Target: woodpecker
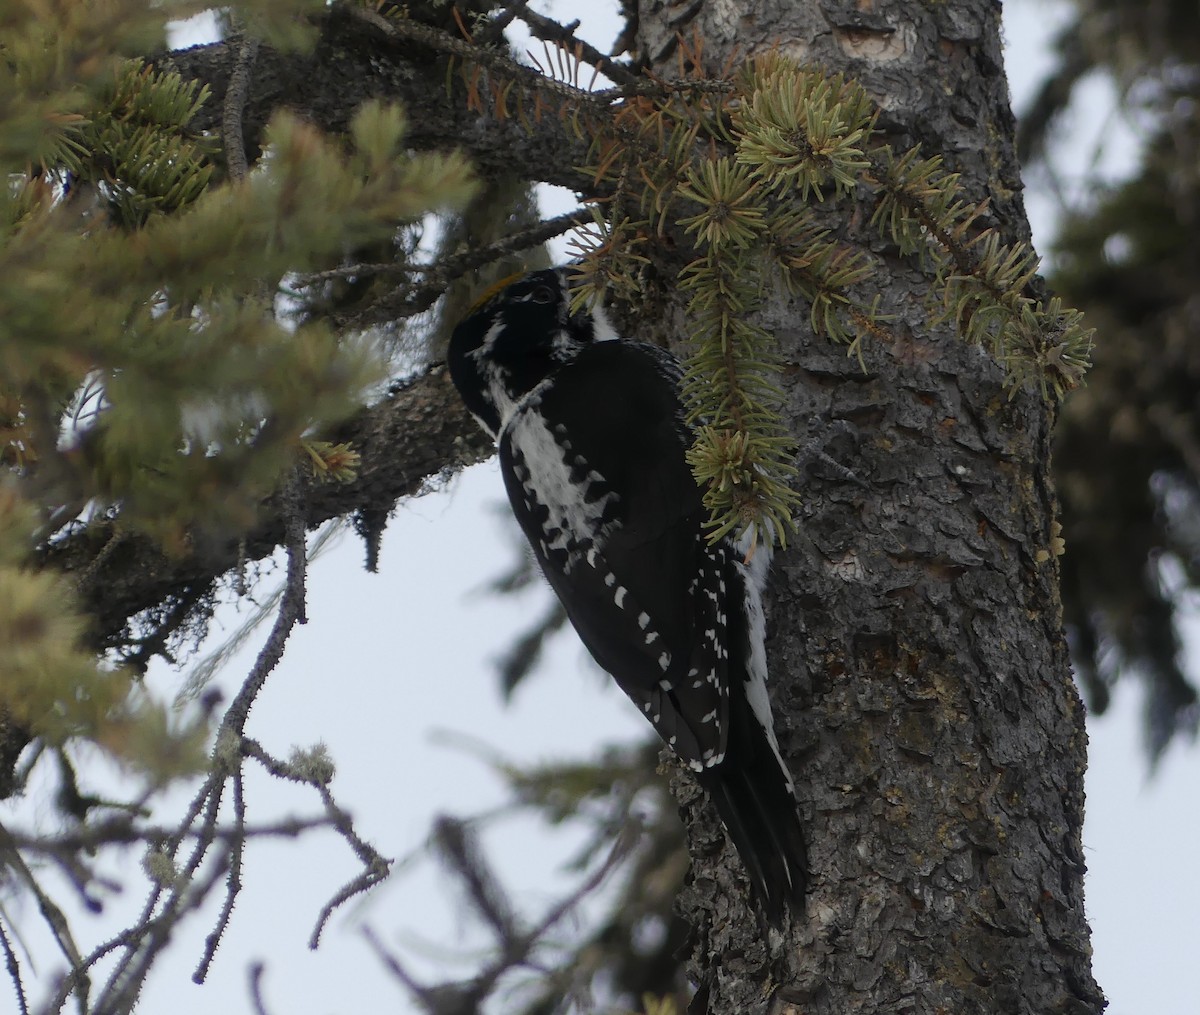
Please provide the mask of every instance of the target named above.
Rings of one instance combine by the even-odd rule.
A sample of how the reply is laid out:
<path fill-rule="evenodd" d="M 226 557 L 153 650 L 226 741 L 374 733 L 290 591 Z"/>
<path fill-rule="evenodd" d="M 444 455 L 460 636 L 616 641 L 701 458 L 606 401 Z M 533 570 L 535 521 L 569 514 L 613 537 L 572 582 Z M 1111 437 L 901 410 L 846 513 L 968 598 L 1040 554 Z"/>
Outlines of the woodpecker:
<path fill-rule="evenodd" d="M 701 490 L 684 457 L 693 437 L 680 399 L 681 366 L 671 354 L 656 346 L 619 339 L 601 306 L 571 314 L 568 269 L 533 271 L 493 291 L 454 329 L 447 355 L 451 378 L 470 412 L 497 443 L 501 472 L 511 507 L 548 582 L 590 654 L 609 673 L 709 794 L 742 861 L 764 915 L 778 927 L 785 912 L 802 910 L 805 885 L 804 841 L 790 774 L 779 753 L 768 697 L 764 621 L 760 597 L 770 556 L 762 546 L 750 555 L 732 539 L 708 543 Z"/>

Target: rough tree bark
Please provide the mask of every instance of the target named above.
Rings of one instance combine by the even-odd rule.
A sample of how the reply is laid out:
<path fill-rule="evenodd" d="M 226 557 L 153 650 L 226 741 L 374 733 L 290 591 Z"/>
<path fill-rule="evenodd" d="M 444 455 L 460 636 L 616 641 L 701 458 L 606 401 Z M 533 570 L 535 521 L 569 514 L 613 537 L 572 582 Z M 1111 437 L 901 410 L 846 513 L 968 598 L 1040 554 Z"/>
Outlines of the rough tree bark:
<path fill-rule="evenodd" d="M 879 240 L 872 241 L 891 338 L 864 345 L 865 367 L 807 329 L 807 308 L 778 298 L 763 321 L 783 345 L 792 429 L 854 471 L 854 483 L 812 454 L 803 459 L 803 506 L 796 545 L 777 559 L 768 596 L 773 692 L 781 744 L 798 778 L 814 880 L 806 914 L 783 943 L 765 941 L 718 827 L 691 782 L 679 780 L 696 861 L 682 907 L 700 929 L 692 967 L 711 1015 L 784 1010 L 809 1015 L 892 1012 L 1010 1015 L 1100 1012 L 1105 1003 L 1091 975 L 1089 934 L 1083 911 L 1081 836 L 1086 736 L 1062 631 L 1049 455 L 1053 408 L 1036 390 L 1006 395 L 998 363 L 927 320 L 926 279 Z M 679 36 L 702 39 L 705 64 L 715 74 L 735 52 L 743 57 L 777 45 L 792 57 L 859 78 L 884 111 L 880 124 L 895 146 L 943 153 L 974 199 L 990 198 L 990 222 L 1010 239 L 1027 237 L 994 0 L 700 0 L 686 4 L 637 0 L 633 35 L 635 52 L 666 78 L 675 75 Z M 415 147 L 461 143 L 481 165 L 571 185 L 581 152 L 549 129 L 530 136 L 512 124 L 488 126 L 446 94 L 444 73 L 419 46 L 409 52 L 335 11 L 311 57 L 261 52 L 243 122 L 251 140 L 282 101 L 335 131 L 366 97 L 402 98 L 409 108 Z M 349 425 L 345 433 L 365 455 L 359 483 L 325 491 L 305 509 L 308 524 L 354 512 L 376 533 L 394 502 L 447 463 L 483 453 L 477 433 L 435 373 Z M 137 610 L 198 601 L 239 557 L 263 555 L 280 540 L 280 520 L 266 504 L 261 527 L 246 543 L 205 548 L 187 561 L 171 561 L 103 533 L 56 547 L 54 563 L 76 573 L 97 615 L 97 642 L 112 645 Z M 212 85 L 219 110 L 232 55 L 218 44 L 172 56 L 173 66 Z M 639 338 L 660 337 L 683 322 L 667 285 L 637 322 Z M 867 236 L 865 206 L 835 226 L 850 241 Z M 670 279 L 675 267 L 664 249 L 658 276 Z"/>
<path fill-rule="evenodd" d="M 1015 1014 L 1102 1011 L 1104 1000 L 1091 974 L 1089 932 L 1084 915 L 1081 839 L 1087 737 L 1062 630 L 1056 550 L 1056 503 L 1049 476 L 1053 406 L 1036 390 L 1005 397 L 996 361 L 929 323 L 923 279 L 876 242 L 882 265 L 876 284 L 892 314 L 891 341 L 870 344 L 865 368 L 808 330 L 807 308 L 777 297 L 765 323 L 783 345 L 794 432 L 824 446 L 862 481 L 863 488 L 816 463 L 805 472 L 800 540 L 774 565 L 768 600 L 773 697 L 782 743 L 796 774 L 809 836 L 813 885 L 806 916 L 771 964 L 758 927 L 746 919 L 717 831 L 691 798 L 692 851 L 710 845 L 684 898 L 685 913 L 703 929 L 692 960 L 712 1015 L 765 1011 L 770 994 L 795 1013 L 937 1012 Z M 884 111 L 880 124 L 896 147 L 943 153 L 974 199 L 989 198 L 992 224 L 1010 240 L 1028 238 L 999 33 L 999 5 L 989 0 L 952 0 L 936 4 L 866 0 L 707 2 L 688 7 L 641 0 L 637 40 L 654 70 L 670 74 L 677 35 L 704 39 L 704 59 L 713 74 L 735 49 L 746 56 L 770 48 L 857 77 Z"/>

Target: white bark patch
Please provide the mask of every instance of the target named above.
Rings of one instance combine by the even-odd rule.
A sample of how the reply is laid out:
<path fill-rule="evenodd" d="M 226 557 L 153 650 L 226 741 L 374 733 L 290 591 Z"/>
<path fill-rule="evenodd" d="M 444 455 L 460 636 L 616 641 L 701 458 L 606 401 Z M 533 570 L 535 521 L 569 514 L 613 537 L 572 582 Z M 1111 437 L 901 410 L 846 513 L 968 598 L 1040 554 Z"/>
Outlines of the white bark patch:
<path fill-rule="evenodd" d="M 856 27 L 834 28 L 834 35 L 843 53 L 850 58 L 876 64 L 890 63 L 902 58 L 910 52 L 913 40 L 911 26 L 899 25 L 892 31 Z"/>
<path fill-rule="evenodd" d="M 845 582 L 858 582 L 864 580 L 866 576 L 865 569 L 857 555 L 851 551 L 838 560 L 830 562 L 829 567 L 831 574 Z"/>

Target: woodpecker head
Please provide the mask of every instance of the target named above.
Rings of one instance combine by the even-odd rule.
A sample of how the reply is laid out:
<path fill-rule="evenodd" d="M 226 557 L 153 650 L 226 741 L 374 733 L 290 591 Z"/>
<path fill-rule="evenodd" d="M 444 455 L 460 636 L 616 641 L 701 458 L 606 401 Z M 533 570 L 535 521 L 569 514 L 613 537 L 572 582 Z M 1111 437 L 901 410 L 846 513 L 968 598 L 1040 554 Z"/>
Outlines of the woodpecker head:
<path fill-rule="evenodd" d="M 491 436 L 496 436 L 519 400 L 574 357 L 590 343 L 617 337 L 600 306 L 571 314 L 568 270 L 557 268 L 534 272 L 502 283 L 502 288 L 491 290 L 474 306 L 472 313 L 454 329 L 447 355 L 451 377 L 469 410 Z"/>

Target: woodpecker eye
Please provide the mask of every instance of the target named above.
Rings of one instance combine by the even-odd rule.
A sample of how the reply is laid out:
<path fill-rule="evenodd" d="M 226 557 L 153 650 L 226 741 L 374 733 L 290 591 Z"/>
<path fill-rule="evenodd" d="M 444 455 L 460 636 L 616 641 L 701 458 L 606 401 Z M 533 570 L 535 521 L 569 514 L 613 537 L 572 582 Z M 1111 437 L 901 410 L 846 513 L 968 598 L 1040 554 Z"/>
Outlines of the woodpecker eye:
<path fill-rule="evenodd" d="M 554 293 L 548 286 L 539 286 L 532 291 L 529 298 L 532 302 L 537 304 L 548 305 L 554 300 Z"/>

